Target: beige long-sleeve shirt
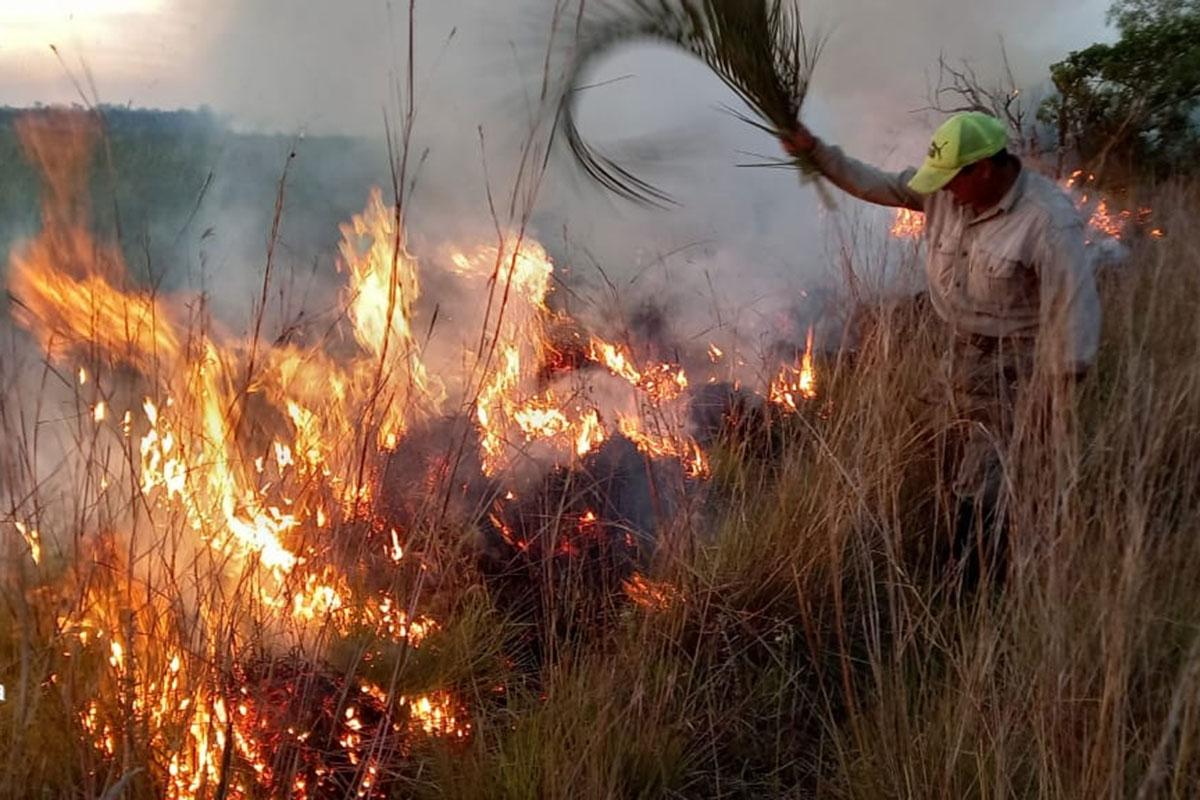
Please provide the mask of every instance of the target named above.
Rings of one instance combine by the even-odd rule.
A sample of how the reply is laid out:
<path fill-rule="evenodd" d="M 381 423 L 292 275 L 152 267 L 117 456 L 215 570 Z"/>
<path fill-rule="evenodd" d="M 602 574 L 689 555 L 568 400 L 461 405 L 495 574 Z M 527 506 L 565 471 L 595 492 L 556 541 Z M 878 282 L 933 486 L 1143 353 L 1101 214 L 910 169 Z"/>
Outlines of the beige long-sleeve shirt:
<path fill-rule="evenodd" d="M 957 204 L 950 192 L 942 191 L 926 196 L 913 192 L 907 185 L 916 169 L 891 174 L 846 156 L 839 148 L 819 142 L 812 158 L 829 181 L 850 194 L 873 203 L 925 212 L 927 272 L 931 301 L 936 311 L 957 333 L 1035 339 L 1050 361 L 1047 366 L 1052 373 L 1079 372 L 1092 364 L 1098 348 L 1101 314 L 1094 273 L 1084 247 L 1084 222 L 1068 196 L 1049 179 L 1024 167 L 1014 185 L 996 206 L 980 214 Z"/>

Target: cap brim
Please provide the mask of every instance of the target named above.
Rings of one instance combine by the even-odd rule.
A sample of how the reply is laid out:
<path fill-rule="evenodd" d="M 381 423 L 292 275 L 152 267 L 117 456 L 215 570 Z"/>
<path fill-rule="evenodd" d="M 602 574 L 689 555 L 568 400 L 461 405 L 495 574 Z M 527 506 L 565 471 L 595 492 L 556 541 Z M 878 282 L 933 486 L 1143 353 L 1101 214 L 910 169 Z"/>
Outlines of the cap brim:
<path fill-rule="evenodd" d="M 935 193 L 945 187 L 959 172 L 962 168 L 949 169 L 941 168 L 925 164 L 917 171 L 909 182 L 908 187 L 917 193 L 926 195 Z"/>

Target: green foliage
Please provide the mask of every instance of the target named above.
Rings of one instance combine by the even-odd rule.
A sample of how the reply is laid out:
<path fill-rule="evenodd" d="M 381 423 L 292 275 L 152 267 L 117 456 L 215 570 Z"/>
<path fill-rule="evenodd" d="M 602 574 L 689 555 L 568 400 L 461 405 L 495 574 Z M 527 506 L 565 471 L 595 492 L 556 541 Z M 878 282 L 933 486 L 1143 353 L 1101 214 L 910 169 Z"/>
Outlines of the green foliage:
<path fill-rule="evenodd" d="M 1058 93 L 1042 106 L 1038 117 L 1057 128 L 1061 150 L 1073 149 L 1087 170 L 1121 177 L 1141 175 L 1157 177 L 1194 170 L 1200 153 L 1200 137 L 1196 114 L 1200 99 L 1200 4 L 1194 0 L 1122 0 L 1113 6 L 1109 16 L 1118 26 L 1122 37 L 1114 44 L 1095 44 L 1051 66 L 1051 75 Z"/>
<path fill-rule="evenodd" d="M 1184 16 L 1200 14 L 1200 2 L 1196 0 L 1115 0 L 1108 13 L 1108 21 L 1116 25 L 1123 33 Z"/>

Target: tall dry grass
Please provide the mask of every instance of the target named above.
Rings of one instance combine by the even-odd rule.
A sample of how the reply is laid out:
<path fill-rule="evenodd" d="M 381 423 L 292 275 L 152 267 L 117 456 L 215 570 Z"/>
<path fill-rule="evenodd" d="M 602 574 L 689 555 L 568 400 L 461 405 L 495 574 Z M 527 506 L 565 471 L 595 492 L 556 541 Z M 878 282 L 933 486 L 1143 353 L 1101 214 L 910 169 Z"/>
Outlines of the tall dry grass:
<path fill-rule="evenodd" d="M 652 610 L 612 601 L 601 615 L 581 585 L 548 581 L 541 600 L 564 617 L 572 604 L 587 605 L 595 628 L 564 636 L 503 614 L 477 571 L 462 528 L 434 520 L 421 532 L 436 578 L 397 577 L 396 593 L 437 604 L 444 627 L 416 651 L 329 631 L 290 654 L 348 679 L 368 678 L 403 694 L 450 686 L 466 701 L 473 727 L 467 742 L 423 738 L 389 764 L 396 797 L 503 797 L 1187 798 L 1200 796 L 1200 392 L 1200 240 L 1192 222 L 1200 206 L 1200 187 L 1177 185 L 1158 189 L 1153 204 L 1167 238 L 1135 243 L 1128 266 L 1104 275 L 1105 328 L 1101 358 L 1074 398 L 1071 425 L 1009 459 L 1012 569 L 1004 584 L 963 594 L 946 574 L 951 524 L 939 446 L 939 409 L 926 401 L 945 334 L 930 318 L 905 308 L 878 315 L 857 348 L 821 365 L 822 396 L 798 415 L 747 425 L 713 452 L 714 473 L 701 507 L 665 531 L 650 574 L 678 590 L 668 608 Z M 152 733 L 128 683 L 163 676 L 154 654 L 195 641 L 194 601 L 182 587 L 204 584 L 205 562 L 172 563 L 165 542 L 98 549 L 83 535 L 34 570 L 22 539 L 6 529 L 0 633 L 2 796 L 156 796 L 174 731 Z M 37 432 L 62 415 L 63 402 L 39 407 L 11 383 L 16 372 L 9 358 L 0 416 L 5 432 L 4 481 L 12 498 L 37 498 L 51 516 L 97 530 L 87 487 L 44 493 Z M 56 621 L 70 607 L 111 588 L 118 625 L 143 661 L 122 683 L 112 679 L 106 651 L 70 644 Z M 264 623 L 255 656 L 282 661 L 265 624 L 269 613 L 213 584 L 227 626 Z M 228 796 L 238 784 L 255 793 L 251 770 L 234 749 L 221 762 L 226 775 L 201 796 Z M 114 753 L 103 755 L 81 723 L 80 712 L 93 699 L 113 726 Z M 230 664 L 202 663 L 188 672 L 198 682 L 227 672 Z M 62 449 L 93 459 L 83 425 Z M 159 583 L 148 585 L 139 560 L 156 560 Z M 329 691 L 314 682 L 307 703 L 319 704 Z M 521 658 L 531 638 L 540 642 L 536 662 Z"/>

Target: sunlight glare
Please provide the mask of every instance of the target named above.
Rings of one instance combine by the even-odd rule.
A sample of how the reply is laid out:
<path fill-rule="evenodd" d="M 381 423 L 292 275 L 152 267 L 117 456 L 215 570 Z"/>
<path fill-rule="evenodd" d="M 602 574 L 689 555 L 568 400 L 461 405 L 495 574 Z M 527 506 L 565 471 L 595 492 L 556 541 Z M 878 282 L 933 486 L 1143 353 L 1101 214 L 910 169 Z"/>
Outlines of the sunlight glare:
<path fill-rule="evenodd" d="M 0 29 L 4 34 L 0 42 L 0 49 L 13 50 L 43 49 L 52 44 L 63 44 L 75 38 L 87 38 L 102 33 L 112 25 L 127 17 L 156 15 L 163 11 L 167 0 L 43 0 L 37 3 L 26 0 L 0 0 Z"/>

